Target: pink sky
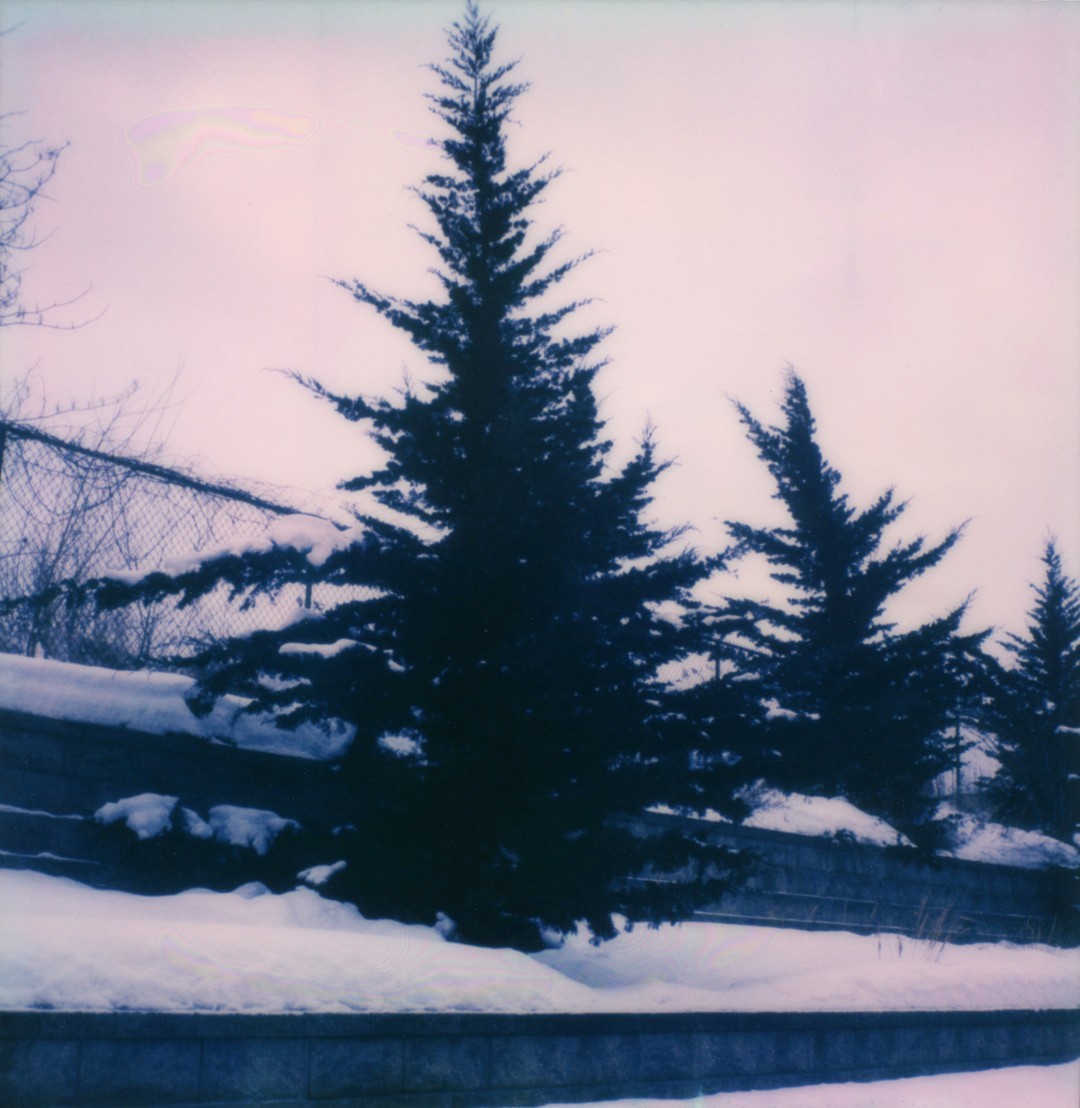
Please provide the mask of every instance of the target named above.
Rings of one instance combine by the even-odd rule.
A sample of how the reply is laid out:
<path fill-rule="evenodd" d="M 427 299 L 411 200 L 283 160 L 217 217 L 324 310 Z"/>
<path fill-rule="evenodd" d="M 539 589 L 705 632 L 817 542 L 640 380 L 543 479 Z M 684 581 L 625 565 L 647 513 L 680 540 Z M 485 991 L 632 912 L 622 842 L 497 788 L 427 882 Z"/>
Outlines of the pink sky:
<path fill-rule="evenodd" d="M 493 6 L 505 57 L 522 56 L 521 75 L 534 86 L 519 102 L 512 151 L 521 161 L 547 150 L 568 170 L 536 214 L 541 227 L 566 226 L 566 252 L 601 251 L 566 284 L 567 294 L 597 297 L 588 319 L 617 325 L 600 385 L 615 438 L 628 445 L 651 416 L 664 449 L 681 461 L 661 482 L 656 512 L 666 522 L 693 521 L 706 550 L 723 543 L 723 518 L 774 519 L 767 479 L 742 436 L 728 396 L 771 419 L 789 362 L 807 381 L 827 453 L 862 503 L 890 484 L 912 501 L 904 531 L 937 533 L 970 516 L 966 540 L 912 597 L 912 611 L 941 610 L 978 587 L 972 623 L 1020 627 L 1044 535 L 1057 532 L 1072 570 L 1080 569 L 1080 204 L 1080 6 L 1066 3 L 650 3 L 645 0 L 512 1 Z M 406 369 L 423 378 L 423 358 L 324 277 L 359 277 L 392 291 L 423 295 L 431 259 L 405 226 L 424 215 L 406 190 L 440 165 L 423 141 L 439 128 L 422 101 L 458 3 L 4 0 L 0 89 L 6 109 L 24 109 L 5 136 L 71 140 L 37 224 L 53 236 L 33 253 L 28 289 L 45 301 L 91 287 L 78 309 L 103 318 L 71 333 L 9 328 L 0 335 L 5 381 L 32 365 L 53 402 L 116 392 L 135 377 L 156 389 L 182 369 L 170 452 L 223 473 L 321 489 L 365 466 L 373 456 L 356 431 L 264 367 L 292 367 L 347 392 L 387 392 Z"/>

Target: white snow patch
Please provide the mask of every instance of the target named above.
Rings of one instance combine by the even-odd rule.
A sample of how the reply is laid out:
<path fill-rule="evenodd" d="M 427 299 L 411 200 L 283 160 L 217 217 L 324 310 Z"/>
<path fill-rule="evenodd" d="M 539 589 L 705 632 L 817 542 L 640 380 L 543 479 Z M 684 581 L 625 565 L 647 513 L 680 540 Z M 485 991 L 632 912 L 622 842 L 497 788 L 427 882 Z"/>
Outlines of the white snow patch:
<path fill-rule="evenodd" d="M 741 790 L 739 794 L 754 810 L 744 821 L 745 826 L 811 836 L 850 837 L 859 842 L 881 845 L 910 845 L 910 841 L 888 823 L 859 809 L 842 797 L 815 797 L 794 793 L 788 794 L 760 784 Z"/>
<path fill-rule="evenodd" d="M 455 921 L 447 915 L 441 911 L 436 913 L 436 922 L 434 925 L 434 929 L 447 940 L 451 940 L 455 937 L 457 930 L 457 925 Z"/>
<path fill-rule="evenodd" d="M 317 865 L 304 869 L 297 874 L 298 879 L 313 887 L 321 887 L 335 874 L 345 869 L 348 864 L 343 860 L 330 864 Z"/>
<path fill-rule="evenodd" d="M 301 826 L 294 820 L 284 818 L 271 811 L 227 805 L 218 805 L 209 810 L 209 825 L 215 839 L 233 845 L 252 848 L 260 855 L 265 855 L 277 836 L 287 828 Z"/>
<path fill-rule="evenodd" d="M 286 828 L 300 826 L 296 821 L 284 818 L 270 811 L 227 805 L 220 805 L 210 809 L 208 823 L 190 808 L 180 808 L 184 832 L 197 838 L 206 839 L 214 838 L 226 844 L 251 848 L 264 856 L 276 837 Z M 93 817 L 100 823 L 109 824 L 123 820 L 140 840 L 151 839 L 171 829 L 179 798 L 151 793 L 145 793 L 104 804 Z"/>
<path fill-rule="evenodd" d="M 716 822 L 731 823 L 730 818 L 723 815 L 714 809 L 706 808 L 703 812 L 689 809 L 677 810 L 665 804 L 657 804 L 645 809 L 651 813 L 696 819 L 708 822 Z"/>
<path fill-rule="evenodd" d="M 1038 869 L 1054 866 L 1080 868 L 1080 851 L 1074 846 L 1041 833 L 1006 826 L 966 813 L 960 813 L 950 803 L 940 804 L 935 818 L 946 821 L 950 840 L 950 849 L 942 852 L 966 860 Z"/>
<path fill-rule="evenodd" d="M 279 655 L 314 655 L 326 658 L 331 658 L 354 646 L 360 645 L 354 640 L 343 638 L 329 644 L 313 643 L 287 643 L 280 646 L 278 651 Z"/>
<path fill-rule="evenodd" d="M 404 734 L 388 732 L 380 735 L 377 741 L 380 747 L 402 757 L 416 757 L 422 753 L 422 744 L 417 738 Z"/>
<path fill-rule="evenodd" d="M 799 714 L 791 710 L 780 707 L 779 702 L 775 699 L 770 699 L 762 702 L 762 706 L 766 708 L 766 720 L 784 719 L 789 720 L 798 720 Z"/>
<path fill-rule="evenodd" d="M 308 887 L 275 896 L 256 883 L 226 894 L 195 890 L 173 896 L 147 897 L 88 888 L 76 882 L 28 871 L 0 871 L 0 1009 L 215 1011 L 260 1012 L 333 1011 L 410 1012 L 445 1011 L 538 1012 L 1011 1009 L 1073 1007 L 1080 985 L 1076 951 L 994 944 L 956 946 L 879 936 L 701 923 L 633 930 L 595 948 L 585 932 L 568 938 L 560 949 L 531 956 L 446 942 L 439 929 L 363 919 L 354 907 L 324 899 Z"/>
<path fill-rule="evenodd" d="M 121 820 L 143 841 L 155 837 L 172 828 L 172 816 L 179 798 L 151 793 L 145 793 L 102 805 L 95 813 L 95 819 L 99 822 L 108 825 Z"/>
<path fill-rule="evenodd" d="M 307 723 L 291 730 L 277 727 L 271 715 L 244 712 L 249 701 L 235 696 L 220 697 L 207 717 L 197 718 L 188 707 L 185 698 L 193 693 L 194 681 L 183 675 L 144 671 L 126 672 L 0 653 L 0 707 L 43 717 L 137 730 L 153 734 L 179 733 L 225 742 L 248 749 L 327 761 L 339 757 L 355 737 L 355 728 L 340 721 L 330 721 L 326 729 Z"/>

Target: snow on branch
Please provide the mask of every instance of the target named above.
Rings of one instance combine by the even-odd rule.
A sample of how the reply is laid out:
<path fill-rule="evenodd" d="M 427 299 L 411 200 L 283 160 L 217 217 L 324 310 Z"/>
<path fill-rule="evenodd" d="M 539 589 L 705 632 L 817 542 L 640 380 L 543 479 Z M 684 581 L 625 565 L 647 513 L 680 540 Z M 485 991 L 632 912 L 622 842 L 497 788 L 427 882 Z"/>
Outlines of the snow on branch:
<path fill-rule="evenodd" d="M 143 583 L 152 573 L 174 578 L 202 570 L 211 563 L 232 557 L 237 558 L 280 550 L 292 550 L 304 555 L 307 563 L 314 568 L 322 568 L 331 555 L 366 541 L 367 531 L 361 524 L 345 529 L 321 517 L 293 513 L 273 519 L 261 535 L 243 539 L 184 557 L 169 559 L 153 570 L 110 570 L 101 575 L 102 580 L 134 585 Z"/>

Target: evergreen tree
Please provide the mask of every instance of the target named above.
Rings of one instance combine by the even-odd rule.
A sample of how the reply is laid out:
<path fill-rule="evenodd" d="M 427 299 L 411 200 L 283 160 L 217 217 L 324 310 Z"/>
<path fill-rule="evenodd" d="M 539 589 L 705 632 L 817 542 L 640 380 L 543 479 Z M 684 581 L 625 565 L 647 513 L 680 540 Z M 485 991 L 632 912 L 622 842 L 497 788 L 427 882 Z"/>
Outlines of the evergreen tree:
<path fill-rule="evenodd" d="M 992 702 L 990 724 L 999 737 L 996 755 L 1003 766 L 988 788 L 1002 816 L 1070 842 L 1076 823 L 1076 775 L 1080 770 L 1078 731 L 1080 727 L 1080 585 L 1065 573 L 1055 540 L 1046 542 L 1042 560 L 1046 570 L 1041 583 L 1033 585 L 1036 599 L 1029 613 L 1026 635 L 1009 635 L 1004 645 L 1016 660 L 1011 668 L 1001 668 Z"/>
<path fill-rule="evenodd" d="M 429 920 L 442 910 L 468 941 L 537 946 L 542 926 L 568 930 L 584 919 L 599 939 L 613 935 L 613 912 L 644 922 L 678 919 L 726 886 L 726 857 L 690 837 L 640 838 L 613 819 L 657 802 L 678 803 L 694 791 L 692 755 L 671 697 L 656 678 L 658 664 L 680 652 L 683 630 L 657 615 L 659 605 L 682 596 L 704 573 L 691 551 L 673 548 L 681 534 L 648 523 L 649 489 L 663 468 L 648 432 L 628 464 L 615 467 L 593 389 L 602 328 L 574 334 L 568 324 L 579 303 L 553 304 L 555 287 L 581 259 L 553 264 L 549 258 L 560 234 L 535 235 L 529 211 L 557 174 L 540 164 L 508 170 L 505 134 L 512 106 L 525 87 L 509 79 L 514 66 L 493 63 L 496 32 L 471 4 L 449 35 L 451 58 L 433 69 L 441 86 L 431 103 L 450 133 L 441 143 L 447 164 L 417 191 L 433 222 L 421 235 L 438 255 L 442 296 L 420 302 L 384 294 L 357 280 L 340 284 L 403 332 L 439 371 L 390 400 L 333 395 L 312 380 L 304 383 L 368 430 L 387 455 L 381 468 L 344 486 L 367 491 L 385 510 L 362 516 L 363 536 L 320 558 L 319 578 L 332 584 L 360 582 L 379 590 L 371 600 L 346 603 L 285 631 L 222 644 L 204 657 L 203 688 L 208 698 L 230 689 L 278 707 L 287 723 L 340 717 L 358 728 L 345 768 L 356 783 L 357 811 L 336 843 L 349 862 L 327 890 L 357 902 L 365 913 Z M 268 553 L 220 559 L 157 586 L 189 596 L 224 579 L 237 590 L 266 589 L 313 570 L 303 552 L 281 546 Z M 689 867 L 685 883 L 640 880 L 650 863 L 665 871 Z M 334 651 L 279 652 L 283 640 L 335 644 Z M 414 753 L 402 758 L 387 752 L 388 735 L 411 740 Z"/>
<path fill-rule="evenodd" d="M 767 766 L 770 783 L 816 794 L 839 793 L 911 830 L 927 812 L 920 789 L 947 765 L 945 737 L 972 652 L 982 637 L 958 634 L 964 606 L 912 630 L 900 631 L 887 619 L 887 605 L 908 583 L 940 562 L 961 536 L 959 527 L 935 545 L 921 538 L 886 546 L 886 533 L 906 508 L 889 489 L 867 508 L 858 511 L 840 489 L 841 475 L 823 457 L 803 381 L 791 373 L 782 403 L 783 425 L 765 427 L 741 404 L 736 406 L 749 438 L 776 483 L 776 495 L 791 518 L 788 526 L 765 528 L 730 521 L 735 553 L 763 556 L 783 594 L 777 600 L 732 599 L 722 611 L 729 649 L 737 649 L 741 666 L 758 679 L 761 695 L 772 700 L 767 743 L 781 755 Z"/>

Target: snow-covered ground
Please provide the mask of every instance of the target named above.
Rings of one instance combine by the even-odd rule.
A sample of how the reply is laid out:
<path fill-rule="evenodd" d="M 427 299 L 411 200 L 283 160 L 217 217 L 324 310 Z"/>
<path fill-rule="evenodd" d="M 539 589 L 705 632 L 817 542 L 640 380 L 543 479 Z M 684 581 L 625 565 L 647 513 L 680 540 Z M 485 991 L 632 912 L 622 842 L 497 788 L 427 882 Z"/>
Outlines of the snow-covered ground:
<path fill-rule="evenodd" d="M 325 899 L 308 887 L 277 896 L 254 884 L 225 895 L 196 889 L 175 896 L 147 897 L 88 888 L 73 881 L 30 872 L 0 871 L 0 1009 L 211 1011 L 534 1012 L 909 1010 L 1072 1007 L 1080 994 L 1080 961 L 1075 951 L 1003 944 L 956 946 L 900 938 L 699 923 L 634 930 L 596 948 L 584 934 L 570 936 L 562 946 L 530 957 L 512 950 L 483 949 L 447 941 L 441 929 L 363 919 L 353 907 Z"/>
<path fill-rule="evenodd" d="M 1080 1102 L 1080 1061 L 1062 1065 L 1018 1067 L 866 1083 L 845 1083 L 761 1091 L 719 1094 L 686 1101 L 666 1100 L 661 1102 L 633 1099 L 572 1106 L 578 1108 L 627 1108 L 645 1108 L 660 1103 L 666 1108 L 847 1108 L 1015 1108 L 1024 1105 L 1034 1108 L 1075 1108 Z M 547 1108 L 571 1108 L 551 1105 Z"/>

